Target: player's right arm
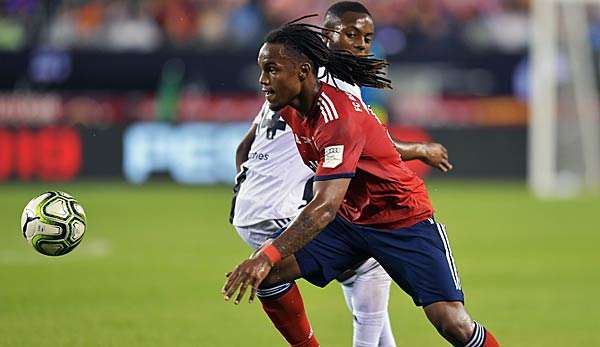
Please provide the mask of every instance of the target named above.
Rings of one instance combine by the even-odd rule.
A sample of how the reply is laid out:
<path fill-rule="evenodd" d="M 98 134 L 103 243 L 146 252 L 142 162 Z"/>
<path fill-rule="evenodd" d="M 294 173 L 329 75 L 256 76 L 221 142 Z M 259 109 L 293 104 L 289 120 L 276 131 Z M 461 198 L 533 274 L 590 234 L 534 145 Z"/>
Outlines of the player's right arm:
<path fill-rule="evenodd" d="M 272 244 L 279 252 L 282 259 L 293 254 L 310 241 L 335 218 L 345 196 L 351 179 L 355 174 L 358 162 L 366 141 L 366 135 L 357 123 L 353 121 L 351 117 L 345 116 L 321 125 L 314 135 L 314 144 L 319 150 L 320 161 L 315 173 L 313 190 L 314 198 L 288 227 L 284 233 L 274 240 Z"/>
<path fill-rule="evenodd" d="M 315 181 L 313 190 L 315 195 L 313 199 L 303 210 L 300 214 L 289 226 L 286 231 L 272 242 L 264 245 L 261 249 L 235 268 L 232 272 L 227 275 L 227 279 L 222 291 L 227 301 L 239 290 L 235 303 L 239 303 L 243 297 L 248 287 L 250 287 L 250 303 L 254 299 L 258 286 L 265 279 L 276 262 L 293 254 L 309 242 L 334 219 L 346 194 L 351 178 L 339 178 L 322 181 Z"/>
<path fill-rule="evenodd" d="M 239 303 L 247 288 L 251 288 L 250 300 L 252 300 L 257 288 L 267 276 L 272 267 L 279 261 L 292 255 L 309 242 L 334 219 L 344 199 L 351 179 L 355 174 L 358 162 L 366 141 L 366 135 L 350 117 L 340 117 L 333 120 L 327 118 L 328 122 L 315 132 L 313 137 L 314 145 L 319 151 L 319 164 L 317 168 L 313 188 L 314 198 L 293 221 L 284 232 L 271 243 L 265 245 L 249 259 L 240 264 L 229 274 L 223 289 L 223 293 L 227 301 L 239 290 L 235 302 Z"/>
<path fill-rule="evenodd" d="M 248 160 L 248 156 L 252 145 L 254 141 L 255 137 L 256 130 L 258 125 L 254 122 L 238 146 L 236 150 L 236 169 L 238 173 L 241 171 L 241 164 Z"/>
<path fill-rule="evenodd" d="M 285 232 L 273 241 L 273 245 L 279 252 L 282 258 L 292 255 L 311 240 L 334 219 L 346 194 L 351 178 L 339 178 L 335 179 L 322 181 L 315 181 L 313 186 L 314 198 L 302 211 L 294 221 L 290 224 Z"/>

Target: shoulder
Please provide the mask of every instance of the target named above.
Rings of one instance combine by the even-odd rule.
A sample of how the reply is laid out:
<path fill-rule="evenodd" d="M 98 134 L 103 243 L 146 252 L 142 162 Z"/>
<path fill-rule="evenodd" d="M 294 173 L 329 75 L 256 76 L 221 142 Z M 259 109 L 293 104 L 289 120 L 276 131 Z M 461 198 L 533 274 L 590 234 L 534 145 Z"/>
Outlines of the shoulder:
<path fill-rule="evenodd" d="M 362 100 L 361 88 L 357 85 L 346 82 L 334 77 L 328 72 L 324 68 L 320 67 L 318 72 L 318 76 L 322 76 L 320 79 L 321 81 L 330 86 L 341 90 L 344 92 L 349 93 Z"/>
<path fill-rule="evenodd" d="M 320 112 L 315 128 L 315 132 L 321 140 L 334 138 L 339 140 L 342 139 L 349 140 L 353 138 L 357 138 L 361 136 L 361 126 L 365 118 L 366 112 L 363 110 L 360 101 L 354 105 L 356 98 L 342 91 L 332 88 L 323 88 L 319 94 L 317 102 Z"/>
<path fill-rule="evenodd" d="M 352 94 L 337 89 L 328 85 L 324 85 L 320 95 L 318 101 L 325 123 L 339 119 L 350 119 L 356 115 L 365 114 L 367 113 L 360 99 Z"/>

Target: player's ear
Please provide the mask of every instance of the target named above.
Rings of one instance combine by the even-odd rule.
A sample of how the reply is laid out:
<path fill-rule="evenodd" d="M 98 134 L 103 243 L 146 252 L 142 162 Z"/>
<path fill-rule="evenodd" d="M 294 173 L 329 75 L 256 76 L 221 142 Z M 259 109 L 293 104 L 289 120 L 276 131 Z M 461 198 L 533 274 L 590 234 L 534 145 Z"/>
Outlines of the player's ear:
<path fill-rule="evenodd" d="M 329 30 L 323 30 L 322 32 L 324 35 L 324 40 L 327 45 L 329 45 L 330 42 L 334 40 L 333 36 L 334 34 L 335 33 Z"/>
<path fill-rule="evenodd" d="M 327 14 L 323 26 L 328 30 L 321 30 L 324 35 L 324 40 L 326 44 L 330 49 L 335 48 L 336 44 L 340 39 L 341 29 L 342 29 L 341 20 L 336 16 L 332 14 Z"/>
<path fill-rule="evenodd" d="M 298 76 L 300 80 L 300 81 L 304 81 L 309 75 L 311 73 L 312 69 L 311 65 L 307 62 L 300 64 Z"/>
<path fill-rule="evenodd" d="M 337 16 L 330 13 L 328 13 L 325 18 L 323 25 L 327 30 L 322 30 L 324 37 L 325 42 L 329 47 L 329 44 L 335 42 L 334 35 L 338 33 L 341 28 L 337 26 L 341 25 L 340 20 Z"/>

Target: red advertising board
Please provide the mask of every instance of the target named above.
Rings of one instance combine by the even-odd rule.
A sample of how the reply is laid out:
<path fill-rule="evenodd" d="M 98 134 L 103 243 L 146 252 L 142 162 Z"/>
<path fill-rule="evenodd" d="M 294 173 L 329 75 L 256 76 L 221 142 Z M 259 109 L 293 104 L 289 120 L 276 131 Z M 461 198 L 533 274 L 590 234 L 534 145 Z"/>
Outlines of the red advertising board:
<path fill-rule="evenodd" d="M 76 129 L 64 127 L 49 127 L 36 130 L 26 129 L 0 129 L 0 182 L 13 178 L 23 181 L 35 179 L 46 181 L 66 181 L 75 178 L 80 171 L 82 164 L 82 148 L 80 135 Z"/>

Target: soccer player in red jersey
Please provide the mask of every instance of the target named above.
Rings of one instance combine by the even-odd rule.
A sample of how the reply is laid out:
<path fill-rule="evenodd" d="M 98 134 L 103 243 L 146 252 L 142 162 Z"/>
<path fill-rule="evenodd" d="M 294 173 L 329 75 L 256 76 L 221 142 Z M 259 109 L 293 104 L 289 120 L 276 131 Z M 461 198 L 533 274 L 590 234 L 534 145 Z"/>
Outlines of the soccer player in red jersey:
<path fill-rule="evenodd" d="M 241 142 L 236 153 L 238 170 L 231 213 L 231 221 L 240 237 L 253 248 L 258 248 L 275 233 L 289 224 L 301 210 L 297 207 L 306 205 L 312 195 L 312 183 L 307 184 L 306 180 L 314 175 L 303 163 L 295 145 L 293 132 L 265 102 L 248 133 Z M 371 258 L 336 278 L 341 284 L 346 304 L 352 313 L 353 331 L 353 346 L 396 347 L 388 315 L 388 302 L 391 278 L 375 259 Z M 369 12 L 362 4 L 352 1 L 341 1 L 330 6 L 326 13 L 323 26 L 336 31 L 325 31 L 328 37 L 326 41 L 329 48 L 346 50 L 358 56 L 370 55 L 371 42 L 375 32 L 373 21 Z M 293 346 L 306 342 L 308 338 L 316 340 L 309 323 L 297 286 L 293 283 L 285 283 L 272 288 L 261 288 L 257 293 L 264 310 L 285 339 Z M 438 143 L 405 143 L 393 141 L 403 160 L 419 159 L 443 171 L 451 169 L 446 149 Z M 318 72 L 321 81 L 354 95 L 362 103 L 360 86 L 350 84 L 328 75 L 323 67 Z"/>
<path fill-rule="evenodd" d="M 416 305 L 422 306 L 428 318 L 444 338 L 457 347 L 498 346 L 493 336 L 467 314 L 463 304 L 464 298 L 444 226 L 436 222 L 424 183 L 404 165 L 385 129 L 355 97 L 318 81 L 316 70 L 322 66 L 334 77 L 349 83 L 380 88 L 389 86 L 389 81 L 381 76 L 385 63 L 378 60 L 355 56 L 347 52 L 330 50 L 323 42 L 321 33 L 304 24 L 292 22 L 270 33 L 260 51 L 258 61 L 261 71 L 259 80 L 271 110 L 277 111 L 293 130 L 299 152 L 304 162 L 315 171 L 314 198 L 282 234 L 239 265 L 229 274 L 223 290 L 226 300 L 235 296 L 238 303 L 250 286 L 250 302 L 254 299 L 257 289 L 292 281 L 301 277 L 318 286 L 324 286 L 349 268 L 371 257 L 376 259 L 400 287 L 413 298 Z"/>

